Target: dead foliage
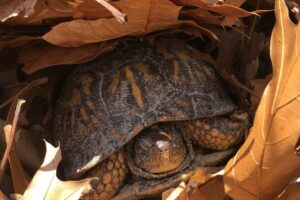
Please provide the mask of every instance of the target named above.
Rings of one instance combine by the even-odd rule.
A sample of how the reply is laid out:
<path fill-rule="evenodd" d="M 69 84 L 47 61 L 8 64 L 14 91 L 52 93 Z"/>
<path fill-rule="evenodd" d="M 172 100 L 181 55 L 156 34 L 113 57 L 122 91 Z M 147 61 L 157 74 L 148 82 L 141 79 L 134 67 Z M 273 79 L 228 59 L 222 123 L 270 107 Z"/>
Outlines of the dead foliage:
<path fill-rule="evenodd" d="M 0 155 L 1 160 L 0 177 L 0 199 L 78 199 L 94 177 L 76 181 L 61 181 L 57 175 L 57 168 L 61 159 L 60 147 L 54 147 L 57 142 L 53 139 L 52 128 L 52 120 L 56 100 L 64 81 L 75 65 L 88 62 L 111 51 L 120 43 L 125 43 L 133 37 L 142 39 L 146 37 L 150 39 L 159 35 L 167 35 L 171 37 L 179 37 L 199 50 L 198 55 L 205 61 L 213 65 L 229 86 L 232 97 L 241 108 L 248 111 L 253 118 L 253 125 L 243 144 L 225 166 L 197 168 L 177 186 L 162 193 L 163 200 L 207 199 L 220 200 L 226 198 L 241 199 L 299 199 L 300 159 L 299 155 L 300 127 L 300 83 L 299 79 L 300 71 L 299 51 L 300 47 L 299 15 L 299 2 L 295 0 L 192 0 L 118 0 L 114 1 L 96 0 L 19 0 L 13 1 L 5 0 L 0 3 L 0 126 Z"/>

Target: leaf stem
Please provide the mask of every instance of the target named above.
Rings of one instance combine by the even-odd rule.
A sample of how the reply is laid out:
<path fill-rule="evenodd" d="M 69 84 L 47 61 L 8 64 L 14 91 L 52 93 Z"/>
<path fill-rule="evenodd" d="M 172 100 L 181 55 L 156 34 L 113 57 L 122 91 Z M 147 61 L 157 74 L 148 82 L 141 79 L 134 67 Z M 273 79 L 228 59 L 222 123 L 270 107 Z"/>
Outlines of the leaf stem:
<path fill-rule="evenodd" d="M 246 91 L 255 97 L 259 99 L 261 98 L 250 89 L 244 85 L 238 80 L 237 79 L 234 75 L 231 75 L 230 78 L 236 85 L 237 86 L 242 89 Z"/>
<path fill-rule="evenodd" d="M 26 93 L 29 90 L 35 87 L 43 84 L 47 82 L 48 80 L 49 79 L 45 77 L 41 77 L 43 78 L 40 78 L 31 82 L 23 88 L 15 95 L 11 97 L 7 100 L 1 104 L 0 105 L 0 110 L 6 106 L 11 102 L 17 98 L 22 94 Z"/>
<path fill-rule="evenodd" d="M 10 151 L 13 145 L 14 138 L 16 130 L 18 120 L 21 109 L 22 104 L 26 102 L 25 101 L 24 99 L 18 99 L 14 115 L 12 126 L 8 124 L 8 125 L 5 126 L 4 130 L 6 138 L 7 145 L 0 165 L 0 184 L 1 184 L 5 171 L 6 166 Z"/>
<path fill-rule="evenodd" d="M 127 15 L 123 13 L 118 10 L 106 1 L 104 0 L 95 0 L 104 7 L 111 12 L 112 15 L 116 18 L 119 23 L 125 23 L 127 21 L 126 16 Z"/>

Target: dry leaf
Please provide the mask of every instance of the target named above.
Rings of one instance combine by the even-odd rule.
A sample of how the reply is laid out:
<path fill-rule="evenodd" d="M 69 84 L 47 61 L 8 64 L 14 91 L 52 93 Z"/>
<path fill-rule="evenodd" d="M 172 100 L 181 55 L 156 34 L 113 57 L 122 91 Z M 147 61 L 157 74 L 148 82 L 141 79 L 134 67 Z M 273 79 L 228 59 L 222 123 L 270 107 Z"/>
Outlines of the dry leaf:
<path fill-rule="evenodd" d="M 94 44 L 87 45 L 79 47 L 68 48 L 60 47 L 55 46 L 45 42 L 39 42 L 37 43 L 32 43 L 23 47 L 20 53 L 19 61 L 24 64 L 23 70 L 26 74 L 30 74 L 50 66 L 72 64 L 78 64 L 86 62 L 92 60 L 101 54 L 105 53 L 113 49 L 117 42 L 106 42 Z"/>
<path fill-rule="evenodd" d="M 69 1 L 63 0 L 45 0 L 47 1 L 47 5 L 49 5 L 49 6 L 57 11 L 62 12 L 67 12 L 65 13 L 71 12 L 73 11 L 72 7 L 69 5 Z"/>
<path fill-rule="evenodd" d="M 216 168 L 212 167 L 208 168 L 200 167 L 194 170 L 193 174 L 189 180 L 188 184 L 186 185 L 182 182 L 177 188 L 169 190 L 163 193 L 163 200 L 188 200 L 186 199 L 192 200 L 196 200 L 200 197 L 204 200 L 222 200 L 225 194 L 224 193 L 223 180 L 221 175 L 223 175 L 223 170 L 220 169 L 220 167 Z M 221 171 L 216 172 L 219 169 Z"/>
<path fill-rule="evenodd" d="M 100 19 L 92 21 L 86 20 L 76 20 L 69 22 L 62 23 L 54 27 L 53 29 L 43 36 L 43 39 L 55 45 L 62 46 L 79 46 L 92 43 L 103 41 L 120 37 L 127 35 L 139 35 L 159 30 L 170 28 L 180 23 L 177 19 L 181 7 L 176 5 L 168 0 L 142 0 L 138 1 L 134 0 L 123 0 L 115 3 L 114 5 L 127 15 L 129 21 L 124 24 L 120 24 L 115 18 L 104 19 Z"/>
<path fill-rule="evenodd" d="M 50 144 L 46 142 L 46 154 L 43 163 L 40 168 L 36 173 L 27 189 L 26 190 L 23 196 L 23 200 L 41 199 L 48 200 L 55 199 L 59 200 L 72 199 L 76 200 L 80 198 L 81 193 L 86 187 L 92 179 L 86 179 L 79 181 L 63 181 L 59 180 L 56 176 L 56 170 L 59 163 L 61 159 L 61 152 L 59 147 L 55 148 Z"/>
<path fill-rule="evenodd" d="M 22 194 L 24 192 L 30 181 L 30 177 L 29 176 L 25 171 L 18 156 L 16 150 L 15 152 L 15 148 L 13 148 L 10 150 L 9 157 L 9 163 L 11 171 L 13 184 L 14 188 L 14 192 Z M 6 125 L 4 128 L 4 130 L 6 137 L 9 137 L 9 135 L 11 132 L 11 125 Z"/>
<path fill-rule="evenodd" d="M 13 0 L 15 1 L 7 0 L 2 0 L 0 4 L 0 21 L 3 22 L 12 17 L 15 17 L 22 13 L 24 18 L 28 17 L 34 13 L 34 8 L 37 1 L 38 0 Z"/>
<path fill-rule="evenodd" d="M 9 161 L 13 182 L 15 192 L 21 194 L 24 192 L 28 185 L 30 180 L 22 165 L 19 157 L 16 151 L 14 141 L 14 137 L 16 129 L 20 111 L 20 106 L 26 101 L 18 99 L 22 96 L 32 89 L 32 88 L 47 82 L 47 78 L 43 78 L 33 81 L 25 87 L 12 98 L 12 103 L 8 112 L 6 122 L 8 125 L 4 126 L 4 131 L 7 145 L 6 150 L 3 157 L 3 167 L 1 161 L 1 171 L 0 175 L 1 179 L 5 169 L 5 162 L 8 157 Z"/>
<path fill-rule="evenodd" d="M 5 0 L 5 7 L 1 7 L 0 11 L 2 12 L 2 9 L 7 12 L 3 12 L 6 13 L 13 13 L 13 15 L 6 18 L 6 21 L 2 24 L 14 26 L 19 25 L 39 25 L 43 24 L 49 19 L 50 21 L 53 20 L 60 18 L 65 18 L 72 19 L 72 13 L 68 12 L 65 10 L 57 10 L 53 8 L 49 5 L 47 0 L 15 0 L 13 1 Z M 10 10 L 6 10 L 7 7 Z M 23 11 L 27 11 L 26 13 Z M 19 6 L 19 8 L 16 7 Z"/>
<path fill-rule="evenodd" d="M 23 193 L 29 183 L 30 179 L 28 175 L 25 171 L 21 163 L 16 151 L 14 147 L 15 146 L 14 142 L 15 134 L 17 128 L 19 116 L 21 110 L 21 106 L 25 103 L 25 100 L 16 98 L 13 102 L 10 108 L 8 115 L 11 118 L 7 117 L 6 123 L 8 124 L 3 127 L 6 143 L 6 148 L 1 162 L 0 181 L 1 182 L 4 174 L 6 170 L 6 163 L 8 159 L 9 164 L 10 168 L 15 193 Z"/>
<path fill-rule="evenodd" d="M 190 1 L 186 0 L 173 0 L 178 4 L 183 5 L 196 6 L 197 8 L 198 9 L 187 11 L 186 10 L 186 15 L 187 14 L 195 19 L 199 22 L 202 23 L 206 21 L 210 23 L 222 26 L 231 26 L 235 24 L 238 20 L 238 19 L 243 17 L 247 17 L 251 15 L 258 15 L 254 12 L 249 12 L 237 7 L 227 4 L 222 4 L 224 5 L 205 3 L 204 1 L 200 0 L 194 0 Z M 208 11 L 212 11 L 213 12 L 208 12 Z"/>
<path fill-rule="evenodd" d="M 289 184 L 287 188 L 284 191 L 277 199 L 278 200 L 295 200 L 300 199 L 300 184 L 298 181 L 297 183 Z"/>
<path fill-rule="evenodd" d="M 72 7 L 73 11 L 73 17 L 76 19 L 81 18 L 91 20 L 102 18 L 108 18 L 113 17 L 111 13 L 105 8 L 97 2 L 94 0 L 86 0 L 84 1 L 70 1 L 68 2 L 70 7 Z M 108 2 L 114 6 L 116 5 L 117 1 L 110 1 Z"/>
<path fill-rule="evenodd" d="M 25 44 L 34 40 L 37 40 L 38 38 L 39 37 L 26 36 L 22 36 L 15 39 L 1 40 L 0 41 L 0 50 L 1 50 L 6 47 L 14 47 L 21 46 Z"/>
<path fill-rule="evenodd" d="M 3 200 L 10 200 L 4 195 L 6 194 L 2 194 L 4 193 L 0 190 L 0 199 Z"/>
<path fill-rule="evenodd" d="M 213 178 L 205 184 L 200 187 L 191 194 L 191 196 L 190 200 L 199 200 L 200 197 L 201 199 L 202 200 L 224 200 L 225 194 L 224 188 L 223 177 L 222 176 L 218 176 Z"/>
<path fill-rule="evenodd" d="M 162 193 L 162 197 L 161 200 L 176 200 L 183 191 L 185 189 L 186 185 L 186 184 L 183 180 L 176 188 L 172 188 Z"/>
<path fill-rule="evenodd" d="M 18 128 L 14 139 L 15 146 L 14 147 L 21 162 L 26 169 L 26 172 L 30 171 L 31 173 L 34 169 L 36 170 L 41 165 L 43 158 L 45 150 L 39 146 L 41 146 L 39 143 L 37 146 L 37 142 L 39 142 L 42 140 L 40 135 L 34 134 L 24 129 L 20 128 Z M 4 151 L 3 147 L 4 148 L 6 144 L 4 136 L 4 132 L 2 131 L 4 126 L 4 121 L 0 120 L 0 155 L 3 155 Z"/>
<path fill-rule="evenodd" d="M 289 19 L 288 11 L 283 0 L 276 0 L 275 11 L 277 21 L 273 30 L 271 41 L 271 58 L 273 65 L 273 77 L 270 83 L 265 90 L 260 104 L 256 114 L 253 128 L 249 136 L 244 144 L 234 157 L 230 161 L 227 165 L 224 180 L 227 194 L 236 199 L 243 196 L 243 199 L 272 199 L 279 195 L 291 179 L 296 177 L 300 170 L 300 158 L 294 154 L 294 148 L 300 133 L 300 83 L 299 79 L 300 71 L 300 62 L 299 57 L 300 42 L 299 38 L 300 32 L 300 26 L 292 23 Z"/>
<path fill-rule="evenodd" d="M 254 94 L 257 96 L 253 96 L 253 94 L 250 99 L 251 105 L 251 110 L 256 111 L 258 104 L 259 106 L 260 98 L 257 97 L 261 97 L 266 87 L 270 81 L 272 77 L 271 73 L 270 75 L 269 75 L 263 79 L 258 79 L 250 80 L 250 84 L 252 85 L 254 89 Z"/>
<path fill-rule="evenodd" d="M 228 4 L 238 7 L 239 7 L 247 0 L 225 0 L 226 4 Z"/>

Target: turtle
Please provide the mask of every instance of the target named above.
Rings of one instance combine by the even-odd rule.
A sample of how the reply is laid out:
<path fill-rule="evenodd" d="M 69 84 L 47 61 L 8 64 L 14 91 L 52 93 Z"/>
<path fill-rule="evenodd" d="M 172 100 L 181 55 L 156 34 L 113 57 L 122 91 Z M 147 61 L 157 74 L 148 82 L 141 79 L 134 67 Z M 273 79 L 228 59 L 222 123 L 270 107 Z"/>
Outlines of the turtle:
<path fill-rule="evenodd" d="M 248 125 L 247 112 L 239 110 L 232 100 L 225 82 L 218 74 L 212 66 L 202 60 L 195 48 L 178 38 L 158 37 L 154 39 L 133 40 L 121 43 L 111 52 L 91 62 L 78 66 L 67 79 L 58 98 L 54 118 L 54 132 L 60 143 L 62 155 L 61 168 L 64 179 L 77 179 L 88 176 L 98 176 L 97 180 L 91 182 L 90 187 L 83 193 L 82 199 L 127 199 L 133 191 L 135 198 L 153 195 L 166 189 L 182 178 L 182 173 L 186 173 L 197 166 L 215 165 L 231 153 L 227 150 L 241 141 Z M 210 154 L 206 154 L 204 149 L 209 149 Z M 124 198 L 121 191 L 127 191 Z M 137 189 L 141 195 L 137 195 Z"/>

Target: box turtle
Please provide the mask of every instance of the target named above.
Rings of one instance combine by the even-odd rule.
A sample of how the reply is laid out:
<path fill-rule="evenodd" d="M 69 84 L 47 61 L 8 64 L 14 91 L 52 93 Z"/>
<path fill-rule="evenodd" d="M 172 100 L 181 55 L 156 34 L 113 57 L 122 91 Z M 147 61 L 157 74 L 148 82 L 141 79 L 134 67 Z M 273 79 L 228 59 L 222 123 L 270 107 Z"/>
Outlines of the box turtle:
<path fill-rule="evenodd" d="M 208 166 L 216 164 L 229 154 L 227 150 L 242 139 L 247 126 L 247 114 L 242 111 L 236 111 L 236 107 L 230 98 L 227 90 L 223 81 L 211 66 L 201 61 L 196 49 L 177 39 L 158 38 L 154 40 L 132 41 L 121 44 L 112 52 L 94 61 L 77 68 L 67 80 L 59 98 L 55 112 L 54 131 L 59 140 L 63 158 L 61 165 L 65 179 L 71 179 L 89 176 L 96 176 L 100 179 L 94 180 L 81 198 L 86 199 L 123 199 L 138 198 L 151 195 L 171 187 L 183 177 L 181 175 L 198 166 Z M 210 149 L 218 151 L 210 154 L 204 154 L 202 149 Z"/>

